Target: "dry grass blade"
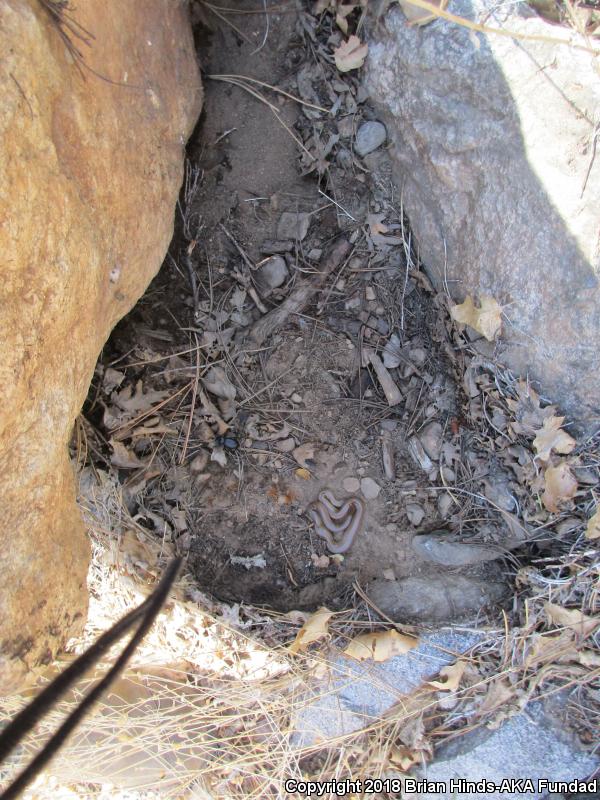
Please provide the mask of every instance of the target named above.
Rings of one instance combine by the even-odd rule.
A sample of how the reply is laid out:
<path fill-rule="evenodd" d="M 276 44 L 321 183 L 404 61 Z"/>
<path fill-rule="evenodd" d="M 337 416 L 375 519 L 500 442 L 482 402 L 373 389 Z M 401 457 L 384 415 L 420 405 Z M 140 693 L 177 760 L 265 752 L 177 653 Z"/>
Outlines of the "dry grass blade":
<path fill-rule="evenodd" d="M 234 81 L 243 82 L 254 83 L 291 99 L 299 104 L 322 112 L 328 114 L 329 110 L 315 104 L 310 103 L 286 91 L 272 85 L 251 77 L 239 75 L 217 74 L 209 74 L 204 77 L 214 80 L 222 80 L 230 82 Z"/>
<path fill-rule="evenodd" d="M 425 0 L 405 0 L 416 7 L 430 12 L 432 18 L 440 18 L 476 32 L 501 36 L 520 41 L 534 41 L 566 46 L 576 50 L 588 52 L 594 55 L 600 55 L 600 49 L 574 43 L 565 39 L 533 34 L 525 34 L 480 24 L 441 9 Z"/>

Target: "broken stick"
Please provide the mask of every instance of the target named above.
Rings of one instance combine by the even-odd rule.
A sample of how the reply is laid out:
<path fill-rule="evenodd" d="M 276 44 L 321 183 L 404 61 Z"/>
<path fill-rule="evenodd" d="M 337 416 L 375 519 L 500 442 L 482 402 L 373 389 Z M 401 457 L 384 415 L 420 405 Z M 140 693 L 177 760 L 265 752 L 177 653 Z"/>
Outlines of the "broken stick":
<path fill-rule="evenodd" d="M 322 261 L 319 271 L 310 279 L 302 279 L 297 282 L 296 286 L 287 298 L 276 308 L 271 310 L 251 327 L 248 334 L 249 338 L 260 347 L 270 335 L 285 324 L 290 315 L 302 312 L 312 297 L 323 285 L 326 279 L 333 271 L 339 267 L 350 251 L 351 245 L 345 238 L 340 238 L 329 247 Z"/>

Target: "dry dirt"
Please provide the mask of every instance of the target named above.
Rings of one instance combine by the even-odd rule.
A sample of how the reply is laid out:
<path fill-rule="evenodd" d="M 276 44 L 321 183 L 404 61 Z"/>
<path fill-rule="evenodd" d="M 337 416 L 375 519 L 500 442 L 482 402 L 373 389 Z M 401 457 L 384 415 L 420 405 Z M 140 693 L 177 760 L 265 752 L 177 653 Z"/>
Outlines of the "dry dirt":
<path fill-rule="evenodd" d="M 196 37 L 207 90 L 203 114 L 188 148 L 187 178 L 177 213 L 176 234 L 163 269 L 135 310 L 117 327 L 104 351 L 85 412 L 95 463 L 118 470 L 128 512 L 184 553 L 201 589 L 219 598 L 279 608 L 344 607 L 354 583 L 424 574 L 435 584 L 439 567 L 420 558 L 410 547 L 414 533 L 441 529 L 462 531 L 466 522 L 486 523 L 479 515 L 469 521 L 469 505 L 460 498 L 440 503 L 444 483 L 457 481 L 457 463 L 465 459 L 473 438 L 461 415 L 464 400 L 442 308 L 420 268 L 390 175 L 385 146 L 361 159 L 352 151 L 358 125 L 373 116 L 355 78 L 339 75 L 326 60 L 323 42 L 335 32 L 321 30 L 309 14 L 271 13 L 265 44 L 265 15 L 228 15 L 247 40 L 205 8 L 196 18 Z M 317 536 L 305 510 L 324 487 L 340 498 L 359 494 L 348 480 L 373 479 L 366 501 L 366 524 L 344 557 L 328 555 L 325 542 Z M 328 243 L 342 234 L 352 243 L 351 253 L 307 307 L 258 348 L 247 333 L 263 312 L 280 304 L 300 281 L 315 274 Z M 371 365 L 365 366 L 365 347 L 380 353 L 395 332 L 400 363 L 389 371 L 403 398 L 390 407 Z M 209 78 L 225 74 L 248 76 L 279 87 L 314 104 L 339 107 L 334 115 L 325 115 L 255 83 L 251 84 L 278 112 L 230 80 Z M 418 466 L 407 445 L 432 420 L 439 423 L 432 446 L 439 451 L 429 475 Z M 260 283 L 260 264 L 273 250 L 282 250 L 289 278 L 269 294 Z M 309 215 L 307 237 L 277 245 L 279 220 L 284 212 Z M 499 573 L 497 564 L 468 566 L 460 572 L 483 578 Z M 384 476 L 381 450 L 385 440 L 394 460 L 394 479 Z M 211 365 L 219 370 L 222 398 L 210 391 Z M 293 136 L 302 140 L 313 158 L 300 150 Z"/>

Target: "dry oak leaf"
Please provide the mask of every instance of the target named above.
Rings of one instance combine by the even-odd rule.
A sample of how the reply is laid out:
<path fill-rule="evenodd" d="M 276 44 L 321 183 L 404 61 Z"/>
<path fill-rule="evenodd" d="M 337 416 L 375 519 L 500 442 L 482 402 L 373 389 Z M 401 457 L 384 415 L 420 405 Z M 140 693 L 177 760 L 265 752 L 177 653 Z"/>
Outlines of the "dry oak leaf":
<path fill-rule="evenodd" d="M 111 439 L 109 443 L 113 451 L 110 460 L 114 466 L 124 469 L 136 469 L 148 466 L 147 461 L 143 461 L 138 458 L 135 453 L 127 449 L 127 448 L 122 442 Z"/>
<path fill-rule="evenodd" d="M 481 304 L 479 308 L 475 305 L 472 296 L 468 295 L 462 304 L 454 305 L 450 310 L 451 318 L 457 322 L 468 325 L 482 335 L 489 341 L 493 341 L 500 333 L 502 308 L 493 297 L 486 295 L 481 296 Z"/>
<path fill-rule="evenodd" d="M 600 508 L 598 508 L 595 513 L 588 522 L 585 535 L 586 538 L 591 540 L 600 539 Z"/>
<path fill-rule="evenodd" d="M 585 614 L 580 609 L 567 609 L 562 606 L 547 601 L 544 605 L 545 610 L 551 622 L 558 626 L 570 629 L 580 636 L 584 638 L 594 631 L 597 626 L 600 625 L 600 617 L 593 618 Z"/>
<path fill-rule="evenodd" d="M 555 513 L 559 512 L 559 505 L 565 501 L 572 499 L 577 490 L 577 482 L 567 463 L 562 463 L 557 466 L 546 469 L 544 474 L 545 488 L 542 498 L 544 505 L 548 511 Z"/>
<path fill-rule="evenodd" d="M 321 607 L 309 617 L 298 632 L 294 641 L 289 647 L 288 651 L 293 654 L 300 652 L 306 649 L 308 645 L 324 637 L 328 634 L 328 626 L 329 620 L 334 613 L 325 607 Z"/>
<path fill-rule="evenodd" d="M 430 681 L 428 685 L 438 690 L 445 691 L 456 691 L 459 685 L 467 665 L 465 661 L 458 661 L 453 664 L 442 668 L 439 674 L 439 680 Z"/>
<path fill-rule="evenodd" d="M 543 428 L 537 430 L 533 443 L 539 457 L 543 461 L 549 460 L 551 452 L 554 449 L 557 453 L 566 454 L 571 452 L 576 445 L 576 441 L 565 431 L 561 429 L 563 423 L 565 418 L 554 415 L 543 420 Z"/>
<path fill-rule="evenodd" d="M 361 634 L 354 638 L 348 645 L 344 651 L 345 654 L 358 660 L 372 659 L 377 662 L 383 662 L 394 656 L 404 654 L 416 646 L 418 642 L 416 638 L 399 633 L 393 629 L 387 631 Z"/>
<path fill-rule="evenodd" d="M 352 35 L 347 41 L 334 50 L 335 65 L 340 72 L 347 72 L 354 69 L 360 68 L 364 62 L 368 52 L 368 45 L 362 43 L 357 36 Z"/>

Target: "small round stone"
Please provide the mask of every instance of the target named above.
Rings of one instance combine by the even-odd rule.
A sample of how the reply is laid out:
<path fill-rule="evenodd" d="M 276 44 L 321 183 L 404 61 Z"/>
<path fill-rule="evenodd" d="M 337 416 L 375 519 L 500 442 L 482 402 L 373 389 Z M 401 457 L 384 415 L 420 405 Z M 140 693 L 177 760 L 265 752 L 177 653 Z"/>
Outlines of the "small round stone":
<path fill-rule="evenodd" d="M 361 491 L 366 500 L 374 499 L 380 494 L 381 488 L 372 478 L 368 477 L 361 479 L 360 485 Z"/>
<path fill-rule="evenodd" d="M 372 152 L 385 143 L 387 136 L 387 132 L 385 127 L 381 122 L 375 121 L 367 121 L 360 126 L 357 132 L 354 149 L 357 154 L 362 157 Z"/>
<path fill-rule="evenodd" d="M 345 491 L 351 493 L 357 493 L 360 487 L 360 483 L 358 479 L 353 477 L 347 477 L 342 481 L 342 485 Z"/>

